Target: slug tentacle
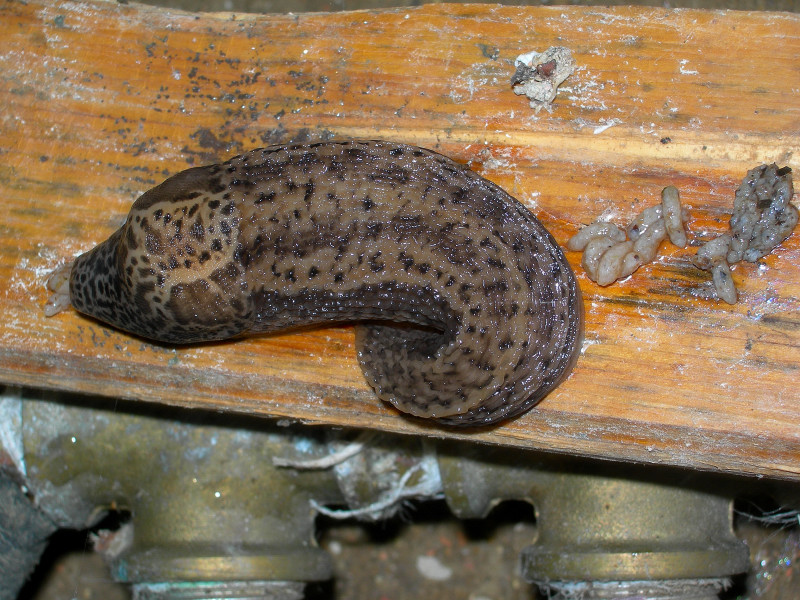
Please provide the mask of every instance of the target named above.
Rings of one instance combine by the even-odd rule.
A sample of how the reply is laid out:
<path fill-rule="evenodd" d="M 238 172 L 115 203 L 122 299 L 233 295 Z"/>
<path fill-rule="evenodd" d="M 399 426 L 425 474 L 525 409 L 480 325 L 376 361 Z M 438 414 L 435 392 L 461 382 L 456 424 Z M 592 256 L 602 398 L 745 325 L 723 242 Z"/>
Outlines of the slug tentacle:
<path fill-rule="evenodd" d="M 582 303 L 575 277 L 554 239 L 527 209 L 500 188 L 442 155 L 416 147 L 379 141 L 273 146 L 249 152 L 219 165 L 187 169 L 144 194 L 134 204 L 124 226 L 95 249 L 79 257 L 71 272 L 70 293 L 74 308 L 137 335 L 173 344 L 223 339 L 247 333 L 266 333 L 304 325 L 348 321 L 358 321 L 356 344 L 363 372 L 380 397 L 406 412 L 453 425 L 489 424 L 527 410 L 566 376 L 577 358 L 582 334 Z"/>

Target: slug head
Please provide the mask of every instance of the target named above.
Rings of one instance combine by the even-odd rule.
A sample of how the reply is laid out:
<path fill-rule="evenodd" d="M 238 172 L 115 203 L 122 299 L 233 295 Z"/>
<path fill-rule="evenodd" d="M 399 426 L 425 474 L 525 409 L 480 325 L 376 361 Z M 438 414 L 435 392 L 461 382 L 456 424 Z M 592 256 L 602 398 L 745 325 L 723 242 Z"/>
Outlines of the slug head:
<path fill-rule="evenodd" d="M 237 218 L 232 203 L 226 215 L 221 200 L 227 188 L 220 184 L 217 167 L 200 167 L 179 173 L 139 197 L 133 205 L 124 225 L 109 238 L 76 260 L 70 278 L 70 295 L 73 306 L 79 311 L 128 332 L 147 338 L 172 344 L 225 339 L 248 329 L 251 309 L 246 295 L 231 292 L 240 289 L 241 269 L 234 258 L 237 234 Z"/>

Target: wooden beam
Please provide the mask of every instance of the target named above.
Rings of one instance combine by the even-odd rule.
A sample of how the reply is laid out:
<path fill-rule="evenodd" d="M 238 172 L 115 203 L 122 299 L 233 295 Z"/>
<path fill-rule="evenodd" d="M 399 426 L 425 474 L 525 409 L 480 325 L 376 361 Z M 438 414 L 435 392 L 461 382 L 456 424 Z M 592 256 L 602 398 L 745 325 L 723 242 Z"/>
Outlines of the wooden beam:
<path fill-rule="evenodd" d="M 695 246 L 726 229 L 735 187 L 750 167 L 773 161 L 795 167 L 800 153 L 800 16 L 791 14 L 595 7 L 512 7 L 444 4 L 394 10 L 292 15 L 190 14 L 135 4 L 27 1 L 0 5 L 0 153 L 0 313 L 0 381 L 348 427 L 362 427 L 632 461 L 800 479 L 800 311 L 800 234 L 757 264 L 741 264 L 733 271 L 741 301 L 732 307 L 714 299 L 708 275 L 691 266 L 695 248 L 679 249 L 665 243 L 659 258 L 623 282 L 601 289 L 582 275 L 577 252 L 568 255 L 580 277 L 587 315 L 585 348 L 573 376 L 535 409 L 515 421 L 478 433 L 454 432 L 409 419 L 377 401 L 362 379 L 354 354 L 352 329 L 345 327 L 178 349 L 153 345 L 109 329 L 69 311 L 48 320 L 42 311 L 47 273 L 110 235 L 139 194 L 185 167 L 223 160 L 246 149 L 284 141 L 358 137 L 391 139 L 433 148 L 468 164 L 527 204 L 561 243 L 601 213 L 622 224 L 659 199 L 661 187 L 675 184 L 691 209 L 690 238 Z M 570 47 L 578 65 L 551 109 L 534 114 L 509 86 L 516 55 L 556 45 Z"/>

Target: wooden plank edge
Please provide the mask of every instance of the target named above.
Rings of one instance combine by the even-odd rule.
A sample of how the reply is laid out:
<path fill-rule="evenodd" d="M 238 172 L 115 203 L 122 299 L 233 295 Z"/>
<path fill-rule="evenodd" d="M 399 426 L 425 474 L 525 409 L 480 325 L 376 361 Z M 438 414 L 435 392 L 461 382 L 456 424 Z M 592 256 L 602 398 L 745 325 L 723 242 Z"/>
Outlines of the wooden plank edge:
<path fill-rule="evenodd" d="M 260 418 L 281 419 L 312 426 L 329 426 L 373 430 L 403 435 L 420 435 L 433 439 L 452 439 L 474 443 L 572 455 L 605 460 L 687 468 L 695 470 L 800 481 L 796 458 L 796 444 L 789 440 L 763 439 L 756 435 L 665 425 L 651 425 L 619 418 L 589 418 L 571 413 L 535 409 L 518 420 L 486 430 L 459 431 L 403 416 L 384 405 L 372 393 L 357 394 L 350 388 L 282 382 L 282 394 L 300 394 L 314 396 L 319 402 L 298 411 L 298 404 L 283 407 L 279 397 L 241 398 L 239 402 L 223 401 L 211 391 L 198 391 L 187 397 L 183 388 L 170 388 L 150 382 L 121 386 L 117 379 L 87 378 L 83 371 L 56 370 L 56 364 L 64 360 L 55 356 L 43 361 L 41 355 L 20 356 L 17 351 L 13 357 L 0 351 L 0 365 L 8 365 L 11 360 L 40 365 L 40 371 L 22 372 L 6 366 L 0 367 L 0 380 L 11 385 L 168 405 L 183 408 L 228 412 Z M 368 408 L 355 420 L 351 410 L 346 411 L 331 405 L 339 402 L 350 404 L 363 401 Z M 739 448 L 739 452 L 724 453 L 725 448 Z M 681 440 L 680 450 L 673 440 Z"/>

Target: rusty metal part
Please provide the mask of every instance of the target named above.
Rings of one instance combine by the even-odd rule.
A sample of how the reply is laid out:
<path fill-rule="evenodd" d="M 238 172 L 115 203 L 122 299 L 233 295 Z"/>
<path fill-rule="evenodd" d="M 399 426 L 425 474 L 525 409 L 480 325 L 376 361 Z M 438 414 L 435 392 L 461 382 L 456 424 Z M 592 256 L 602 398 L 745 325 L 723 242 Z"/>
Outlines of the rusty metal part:
<path fill-rule="evenodd" d="M 255 429 L 250 421 L 213 414 L 180 412 L 181 421 L 172 410 L 159 416 L 122 412 L 68 402 L 38 401 L 22 402 L 22 426 L 27 486 L 50 517 L 62 527 L 88 527 L 109 508 L 129 510 L 134 523 L 131 543 L 110 555 L 113 575 L 119 580 L 140 586 L 140 598 L 205 598 L 211 581 L 216 587 L 275 588 L 274 582 L 303 582 L 325 580 L 332 576 L 329 555 L 316 546 L 314 538 L 314 512 L 308 504 L 313 497 L 322 502 L 341 502 L 334 478 L 326 472 L 302 472 L 274 467 L 271 458 L 292 451 L 297 446 L 324 454 L 326 446 L 312 435 L 295 435 L 290 431 L 262 423 Z M 175 588 L 166 593 L 172 582 L 194 582 L 198 585 Z"/>
<path fill-rule="evenodd" d="M 304 596 L 304 584 L 299 582 L 263 581 L 226 581 L 222 582 L 169 582 L 153 584 L 134 584 L 132 592 L 132 600 L 289 600 L 302 600 Z"/>
<path fill-rule="evenodd" d="M 552 590 L 591 588 L 586 598 L 616 597 L 665 598 L 679 587 L 683 597 L 714 597 L 730 576 L 749 569 L 748 547 L 736 538 L 732 529 L 732 499 L 736 489 L 723 479 L 673 470 L 581 462 L 563 458 L 546 460 L 531 453 L 529 460 L 520 460 L 519 453 L 497 452 L 474 461 L 458 455 L 439 454 L 446 497 L 453 512 L 463 518 L 483 517 L 503 499 L 524 499 L 536 506 L 537 540 L 522 552 L 522 572 L 526 579 Z"/>
<path fill-rule="evenodd" d="M 481 518 L 503 500 L 525 500 L 536 508 L 537 537 L 522 555 L 523 576 L 557 595 L 581 591 L 586 598 L 625 597 L 626 593 L 648 598 L 666 598 L 677 589 L 683 597 L 712 598 L 729 576 L 748 569 L 748 551 L 731 530 L 731 503 L 739 482 L 674 470 L 582 461 L 538 453 L 465 444 L 440 444 L 373 434 L 369 438 L 202 412 L 163 409 L 159 414 L 134 404 L 115 407 L 82 398 L 6 398 L 0 399 L 0 410 L 11 411 L 0 444 L 6 470 L 14 470 L 46 518 L 59 527 L 88 528 L 110 508 L 131 511 L 131 531 L 122 530 L 99 543 L 118 580 L 131 583 L 136 600 L 195 600 L 224 597 L 289 599 L 302 597 L 303 583 L 331 577 L 330 558 L 314 544 L 314 520 L 317 510 L 336 516 L 375 520 L 391 515 L 407 499 L 444 498 L 457 518 Z"/>

